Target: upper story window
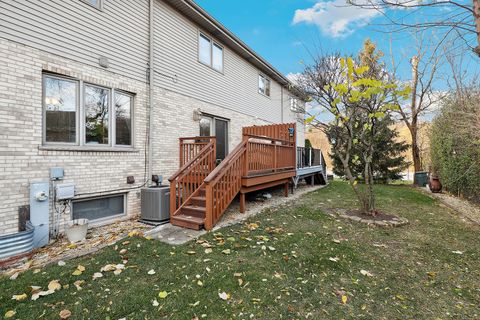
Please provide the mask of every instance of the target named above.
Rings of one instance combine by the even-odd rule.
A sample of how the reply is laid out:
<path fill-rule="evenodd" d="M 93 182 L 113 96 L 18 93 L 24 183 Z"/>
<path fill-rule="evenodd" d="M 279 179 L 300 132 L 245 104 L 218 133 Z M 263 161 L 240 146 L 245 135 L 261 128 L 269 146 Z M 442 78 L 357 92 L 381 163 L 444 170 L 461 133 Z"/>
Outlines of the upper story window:
<path fill-rule="evenodd" d="M 102 1 L 103 0 L 81 0 L 84 2 L 98 9 L 101 9 Z"/>
<path fill-rule="evenodd" d="M 72 79 L 51 75 L 44 75 L 43 79 L 44 85 L 44 143 L 49 145 L 56 144 L 84 146 L 118 147 L 123 146 L 132 147 L 132 131 L 133 95 L 114 89 L 88 84 Z"/>
<path fill-rule="evenodd" d="M 199 33 L 199 61 L 204 64 L 220 72 L 223 72 L 223 47 L 217 43 L 207 36 L 202 33 Z"/>
<path fill-rule="evenodd" d="M 271 90 L 271 81 L 265 76 L 261 74 L 259 76 L 259 87 L 258 92 L 263 95 L 270 97 Z"/>

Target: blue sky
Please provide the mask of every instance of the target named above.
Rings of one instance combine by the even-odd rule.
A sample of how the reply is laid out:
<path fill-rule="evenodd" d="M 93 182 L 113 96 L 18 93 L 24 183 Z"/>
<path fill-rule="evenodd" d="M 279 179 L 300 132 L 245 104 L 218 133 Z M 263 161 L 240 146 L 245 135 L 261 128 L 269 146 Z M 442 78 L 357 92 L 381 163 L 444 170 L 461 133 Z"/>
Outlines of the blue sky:
<path fill-rule="evenodd" d="M 409 33 L 396 33 L 390 34 L 377 31 L 383 28 L 378 25 L 386 21 L 384 17 L 374 11 L 342 6 L 346 0 L 243 0 L 239 1 L 229 0 L 196 0 L 200 5 L 278 69 L 285 74 L 301 72 L 303 68 L 302 61 L 308 63 L 319 48 L 325 53 L 340 52 L 344 54 L 356 54 L 361 47 L 364 39 L 369 38 L 378 44 L 378 48 L 388 54 L 393 51 L 396 63 L 400 63 L 400 76 L 406 80 L 410 79 L 410 67 L 408 62 L 413 53 L 411 43 L 412 39 Z M 418 15 L 413 15 L 406 10 L 393 14 L 406 15 L 413 22 L 423 18 Z M 437 89 L 445 91 L 446 83 L 441 79 L 436 82 Z M 476 66 L 478 63 L 472 55 L 468 55 L 467 62 Z M 444 71 L 449 71 L 444 67 Z"/>

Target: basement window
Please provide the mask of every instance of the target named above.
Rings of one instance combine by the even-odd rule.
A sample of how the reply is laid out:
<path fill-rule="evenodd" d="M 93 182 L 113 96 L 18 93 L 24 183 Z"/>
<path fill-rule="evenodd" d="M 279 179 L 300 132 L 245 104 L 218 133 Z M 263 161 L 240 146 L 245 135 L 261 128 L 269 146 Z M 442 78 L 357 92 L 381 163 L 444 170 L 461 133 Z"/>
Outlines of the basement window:
<path fill-rule="evenodd" d="M 125 194 L 111 196 L 101 197 L 77 200 L 73 202 L 72 218 L 73 220 L 82 219 L 87 219 L 91 221 L 101 220 L 105 220 L 113 217 L 122 216 L 126 214 L 125 210 L 126 204 L 125 206 L 126 199 Z"/>

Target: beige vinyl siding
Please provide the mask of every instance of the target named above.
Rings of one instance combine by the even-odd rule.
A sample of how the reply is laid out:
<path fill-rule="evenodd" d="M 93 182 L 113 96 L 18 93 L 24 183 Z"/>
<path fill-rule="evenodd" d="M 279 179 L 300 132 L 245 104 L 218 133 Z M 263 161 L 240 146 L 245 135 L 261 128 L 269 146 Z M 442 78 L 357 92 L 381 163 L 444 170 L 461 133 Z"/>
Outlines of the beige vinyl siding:
<path fill-rule="evenodd" d="M 107 70 L 145 82 L 148 60 L 148 19 L 149 5 L 148 1 L 104 0 L 102 10 L 97 9 L 79 0 L 42 0 L 28 1 L 0 0 L 0 37 L 80 62 L 94 66 L 98 66 L 98 60 L 101 55 L 107 57 L 110 65 Z"/>
<path fill-rule="evenodd" d="M 223 74 L 203 64 L 198 61 L 198 38 L 200 29 L 192 22 L 162 1 L 156 1 L 155 8 L 155 67 L 158 72 L 156 76 L 156 85 L 176 92 L 238 112 L 257 117 L 270 122 L 281 122 L 281 86 L 275 81 L 271 80 L 271 97 L 266 97 L 258 93 L 258 80 L 259 70 L 224 45 L 224 69 Z M 219 43 L 223 45 L 214 35 L 205 33 Z M 176 83 L 172 78 L 176 78 Z"/>

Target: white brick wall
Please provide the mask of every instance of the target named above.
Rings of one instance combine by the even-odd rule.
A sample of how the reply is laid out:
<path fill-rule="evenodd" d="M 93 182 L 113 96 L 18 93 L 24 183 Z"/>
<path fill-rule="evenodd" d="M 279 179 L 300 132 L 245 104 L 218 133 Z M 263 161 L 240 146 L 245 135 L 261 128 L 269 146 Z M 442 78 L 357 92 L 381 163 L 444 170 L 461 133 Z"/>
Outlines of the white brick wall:
<path fill-rule="evenodd" d="M 142 185 L 144 180 L 148 103 L 148 87 L 146 83 L 130 79 L 101 68 L 97 68 L 66 59 L 9 41 L 0 39 L 0 193 L 2 197 L 0 204 L 0 235 L 17 232 L 18 220 L 18 207 L 28 204 L 29 183 L 41 180 L 48 181 L 51 167 L 63 167 L 65 171 L 65 180 L 75 182 L 77 194 L 90 193 L 107 194 L 113 189 L 138 187 Z M 95 84 L 116 88 L 135 93 L 134 118 L 135 152 L 100 152 L 45 150 L 42 146 L 42 71 L 53 72 Z M 178 167 L 178 138 L 184 136 L 194 136 L 199 134 L 199 124 L 193 120 L 193 110 L 199 108 L 204 112 L 229 119 L 229 149 L 231 150 L 241 141 L 241 128 L 245 126 L 265 123 L 255 118 L 156 87 L 155 89 L 153 173 L 162 174 L 166 180 Z M 139 188 L 128 192 L 127 202 L 128 206 L 127 210 L 130 217 L 140 213 Z M 129 174 L 136 177 L 136 185 L 127 185 L 126 178 Z"/>

